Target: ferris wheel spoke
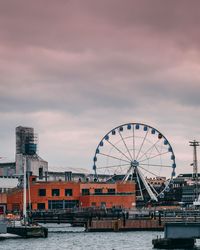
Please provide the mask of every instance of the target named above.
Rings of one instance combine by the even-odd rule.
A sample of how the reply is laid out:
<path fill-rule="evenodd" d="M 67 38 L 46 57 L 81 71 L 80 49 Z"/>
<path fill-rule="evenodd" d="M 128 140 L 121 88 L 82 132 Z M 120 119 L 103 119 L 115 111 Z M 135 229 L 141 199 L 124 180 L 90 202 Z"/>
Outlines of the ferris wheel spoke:
<path fill-rule="evenodd" d="M 140 154 L 140 153 L 145 141 L 149 131 L 148 129 L 147 131 L 144 138 L 143 139 L 142 143 L 136 157 L 136 161 L 137 160 Z"/>
<path fill-rule="evenodd" d="M 131 165 L 127 163 L 127 164 L 114 165 L 110 166 L 100 167 L 97 168 L 100 169 L 112 168 L 125 166 L 129 166 Z"/>
<path fill-rule="evenodd" d="M 159 138 L 152 146 L 141 155 L 138 159 L 139 162 L 150 150 L 151 150 L 157 145 L 160 140 Z M 156 149 L 157 149 L 157 148 L 156 147 Z"/>
<path fill-rule="evenodd" d="M 148 164 L 140 163 L 140 165 L 145 166 L 149 166 L 162 167 L 171 168 L 173 167 L 169 165 L 155 164 Z"/>
<path fill-rule="evenodd" d="M 97 154 L 101 155 L 106 156 L 110 158 L 111 158 L 125 162 L 129 163 L 131 162 L 123 159 L 121 159 L 115 156 L 110 155 L 98 152 L 100 153 Z"/>
<path fill-rule="evenodd" d="M 156 155 L 151 157 L 147 157 L 147 159 L 140 161 L 138 162 L 140 163 L 145 161 L 148 160 L 158 157 L 165 154 L 169 153 L 167 150 L 166 152 L 160 153 Z"/>
<path fill-rule="evenodd" d="M 135 161 L 135 134 L 134 125 L 133 128 L 133 158 Z"/>
<path fill-rule="evenodd" d="M 140 166 L 138 167 L 149 173 L 157 177 L 159 177 L 159 175 L 152 172 L 143 167 Z"/>
<path fill-rule="evenodd" d="M 108 140 L 106 141 L 111 145 L 120 153 L 129 161 L 131 161 L 131 159 L 123 152 L 121 150 Z"/>
<path fill-rule="evenodd" d="M 130 157 L 130 159 L 128 160 L 132 161 L 133 160 L 129 150 L 125 141 L 122 135 L 121 134 L 121 133 L 118 129 L 118 132 L 124 144 L 125 148 L 126 148 L 128 153 Z"/>

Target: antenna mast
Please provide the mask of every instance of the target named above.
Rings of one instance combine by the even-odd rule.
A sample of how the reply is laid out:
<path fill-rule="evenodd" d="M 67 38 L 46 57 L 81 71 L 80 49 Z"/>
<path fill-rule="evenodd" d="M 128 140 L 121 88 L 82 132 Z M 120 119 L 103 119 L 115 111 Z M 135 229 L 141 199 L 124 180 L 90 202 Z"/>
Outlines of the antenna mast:
<path fill-rule="evenodd" d="M 198 168 L 197 153 L 197 147 L 200 146 L 198 141 L 195 140 L 193 141 L 188 142 L 191 144 L 189 145 L 193 147 L 193 165 L 192 163 L 193 167 L 193 179 L 195 182 L 196 190 L 195 194 L 196 192 L 195 198 L 197 198 L 198 194 L 197 195 L 198 191 L 197 193 L 198 177 Z"/>

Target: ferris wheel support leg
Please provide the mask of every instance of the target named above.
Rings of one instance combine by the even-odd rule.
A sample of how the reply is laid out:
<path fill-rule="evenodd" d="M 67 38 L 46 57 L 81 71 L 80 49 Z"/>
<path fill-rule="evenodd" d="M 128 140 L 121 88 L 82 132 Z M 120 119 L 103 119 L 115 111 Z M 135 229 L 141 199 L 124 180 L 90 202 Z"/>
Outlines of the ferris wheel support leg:
<path fill-rule="evenodd" d="M 158 201 L 157 197 L 155 195 L 152 191 L 144 177 L 142 173 L 139 169 L 138 167 L 136 170 L 144 185 L 151 199 L 151 200 Z"/>
<path fill-rule="evenodd" d="M 156 194 L 157 196 L 158 194 L 158 193 L 153 186 L 154 185 L 149 184 L 150 186 Z"/>
<path fill-rule="evenodd" d="M 126 175 L 124 176 L 123 181 L 124 182 L 126 182 L 128 179 L 130 175 L 131 173 L 132 175 L 131 171 L 132 173 L 132 167 L 130 167 Z"/>
<path fill-rule="evenodd" d="M 136 175 L 138 184 L 139 186 L 140 194 L 142 198 L 143 201 L 144 199 L 144 198 L 141 186 L 140 180 L 138 174 L 137 170 L 136 173 Z"/>

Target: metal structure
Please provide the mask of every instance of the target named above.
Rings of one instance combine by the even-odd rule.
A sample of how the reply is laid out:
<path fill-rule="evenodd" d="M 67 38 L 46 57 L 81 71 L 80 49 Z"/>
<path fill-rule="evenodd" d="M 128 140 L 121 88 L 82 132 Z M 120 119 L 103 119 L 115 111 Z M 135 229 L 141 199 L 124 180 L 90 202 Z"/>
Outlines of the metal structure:
<path fill-rule="evenodd" d="M 191 147 L 192 145 L 193 149 L 193 163 L 191 164 L 193 167 L 193 180 L 195 183 L 195 195 L 194 193 L 195 199 L 193 204 L 197 206 L 198 205 L 199 207 L 200 203 L 200 200 L 198 188 L 198 169 L 197 152 L 197 147 L 199 146 L 199 142 L 195 140 L 193 141 L 189 141 Z"/>
<path fill-rule="evenodd" d="M 148 125 L 139 123 L 128 123 L 116 127 L 107 133 L 99 143 L 96 149 L 93 161 L 94 161 L 93 169 L 97 180 L 98 180 L 98 175 L 105 174 L 109 176 L 105 181 L 111 181 L 121 180 L 122 182 L 131 181 L 136 181 L 136 196 L 137 200 L 144 201 L 153 200 L 158 202 L 158 197 L 161 197 L 167 189 L 171 179 L 175 176 L 175 167 L 176 169 L 175 156 L 172 147 L 166 137 L 156 129 Z M 153 179 L 159 179 L 163 176 L 163 183 L 158 187 L 153 186 L 149 181 Z"/>
<path fill-rule="evenodd" d="M 193 180 L 195 180 L 195 182 L 198 182 L 198 168 L 197 153 L 197 147 L 200 146 L 198 141 L 195 140 L 193 141 L 188 142 L 191 144 L 189 145 L 193 147 L 193 164 L 192 162 L 193 170 Z"/>

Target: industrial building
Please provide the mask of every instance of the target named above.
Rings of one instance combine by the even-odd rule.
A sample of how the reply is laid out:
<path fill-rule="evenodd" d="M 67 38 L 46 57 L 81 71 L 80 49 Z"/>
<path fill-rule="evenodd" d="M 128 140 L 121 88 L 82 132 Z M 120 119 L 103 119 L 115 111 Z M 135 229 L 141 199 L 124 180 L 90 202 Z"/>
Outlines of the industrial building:
<path fill-rule="evenodd" d="M 23 166 L 25 161 L 26 161 L 27 171 L 32 172 L 32 174 L 39 176 L 43 179 L 44 173 L 44 172 L 48 172 L 48 162 L 42 159 L 37 153 L 37 136 L 34 132 L 34 129 L 29 127 L 24 127 L 20 126 L 16 128 L 16 134 L 15 132 L 16 140 L 16 147 L 15 162 L 6 162 L 0 163 L 0 176 L 3 177 L 10 177 L 12 176 L 19 177 L 24 174 L 23 173 Z"/>
<path fill-rule="evenodd" d="M 26 170 L 33 175 L 37 176 L 41 180 L 57 181 L 60 180 L 64 181 L 66 180 L 75 181 L 80 180 L 85 181 L 90 180 L 88 181 L 94 180 L 94 174 L 87 174 L 79 172 L 70 171 L 62 172 L 48 171 L 48 162 L 42 159 L 38 154 L 38 135 L 34 132 L 34 128 L 28 127 L 18 126 L 15 131 L 16 143 L 16 147 L 15 162 L 7 162 L 0 160 L 0 178 L 16 178 L 16 180 L 22 176 L 23 176 L 23 167 L 26 162 Z M 6 188 L 0 185 L 0 190 Z M 100 179 L 102 179 L 106 176 L 99 176 Z M 14 182 L 14 186 L 10 183 L 12 187 L 16 187 Z"/>
<path fill-rule="evenodd" d="M 23 169 L 24 161 L 26 161 L 26 169 L 34 175 L 40 176 L 40 178 L 43 178 L 44 172 L 48 172 L 48 162 L 44 161 L 37 153 L 37 135 L 34 133 L 34 129 L 32 128 L 20 126 L 16 128 L 16 175 L 21 176 L 19 175 L 23 175 Z"/>

